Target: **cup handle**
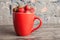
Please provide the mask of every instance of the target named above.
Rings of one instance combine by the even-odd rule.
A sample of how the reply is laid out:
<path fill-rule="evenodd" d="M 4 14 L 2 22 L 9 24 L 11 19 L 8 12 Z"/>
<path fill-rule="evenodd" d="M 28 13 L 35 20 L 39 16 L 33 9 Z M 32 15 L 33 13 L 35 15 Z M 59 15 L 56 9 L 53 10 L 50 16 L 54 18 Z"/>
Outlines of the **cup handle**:
<path fill-rule="evenodd" d="M 42 23 L 42 19 L 36 16 L 34 16 L 34 20 L 33 20 L 34 22 L 37 18 L 40 22 L 39 24 L 36 28 L 32 28 L 34 29 L 30 32 L 33 32 L 39 28 L 41 27 Z"/>

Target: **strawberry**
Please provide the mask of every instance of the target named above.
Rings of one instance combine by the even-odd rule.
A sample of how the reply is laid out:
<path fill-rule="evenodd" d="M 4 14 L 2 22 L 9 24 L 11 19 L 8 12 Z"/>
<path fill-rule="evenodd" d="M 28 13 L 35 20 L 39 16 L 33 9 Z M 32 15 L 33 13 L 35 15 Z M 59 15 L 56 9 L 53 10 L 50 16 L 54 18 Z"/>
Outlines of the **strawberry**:
<path fill-rule="evenodd" d="M 24 8 L 18 8 L 18 12 L 24 12 Z"/>
<path fill-rule="evenodd" d="M 24 12 L 25 11 L 23 6 L 19 5 L 21 6 L 16 7 L 18 8 L 18 12 Z"/>
<path fill-rule="evenodd" d="M 25 10 L 30 10 L 30 6 L 28 5 L 26 5 L 25 8 Z"/>
<path fill-rule="evenodd" d="M 31 8 L 30 11 L 31 12 L 33 13 L 35 11 L 34 8 Z"/>

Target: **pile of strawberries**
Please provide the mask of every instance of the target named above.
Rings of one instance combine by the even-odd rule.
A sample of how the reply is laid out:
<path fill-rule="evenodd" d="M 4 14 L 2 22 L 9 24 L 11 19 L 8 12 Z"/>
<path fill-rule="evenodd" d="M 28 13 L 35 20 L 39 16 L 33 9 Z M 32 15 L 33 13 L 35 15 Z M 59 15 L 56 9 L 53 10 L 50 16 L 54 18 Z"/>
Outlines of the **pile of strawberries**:
<path fill-rule="evenodd" d="M 18 6 L 14 8 L 13 7 L 13 12 L 23 12 L 24 13 L 29 12 L 33 13 L 35 11 L 33 7 L 31 7 L 28 5 L 24 6 L 20 7 L 22 6 Z"/>

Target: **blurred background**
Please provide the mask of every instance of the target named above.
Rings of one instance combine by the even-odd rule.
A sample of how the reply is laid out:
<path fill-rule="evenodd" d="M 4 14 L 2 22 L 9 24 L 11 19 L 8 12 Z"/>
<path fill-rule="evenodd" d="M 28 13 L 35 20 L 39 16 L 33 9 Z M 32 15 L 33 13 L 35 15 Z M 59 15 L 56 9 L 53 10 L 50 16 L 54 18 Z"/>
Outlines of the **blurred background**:
<path fill-rule="evenodd" d="M 43 24 L 60 24 L 60 0 L 0 0 L 0 25 L 13 25 L 12 15 L 13 11 L 12 13 L 12 8 L 13 8 L 18 5 L 18 3 L 22 5 L 24 5 L 28 4 L 35 8 L 35 15 L 40 16 L 38 17 L 42 18 Z M 40 22 L 35 21 L 35 24 L 38 24 Z"/>

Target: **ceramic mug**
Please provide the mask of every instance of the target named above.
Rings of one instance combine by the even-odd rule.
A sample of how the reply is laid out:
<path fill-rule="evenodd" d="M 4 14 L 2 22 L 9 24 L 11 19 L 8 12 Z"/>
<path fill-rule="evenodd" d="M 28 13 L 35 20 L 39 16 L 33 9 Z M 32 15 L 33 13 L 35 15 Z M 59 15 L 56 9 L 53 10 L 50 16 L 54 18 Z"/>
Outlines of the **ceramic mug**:
<path fill-rule="evenodd" d="M 14 12 L 13 15 L 13 22 L 15 30 L 17 35 L 22 36 L 26 36 L 30 34 L 36 30 L 41 27 L 42 23 L 41 17 L 40 19 L 39 17 L 34 15 L 33 13 L 29 14 L 17 12 Z M 37 18 L 40 22 L 40 24 L 35 28 L 33 28 L 34 22 Z"/>

